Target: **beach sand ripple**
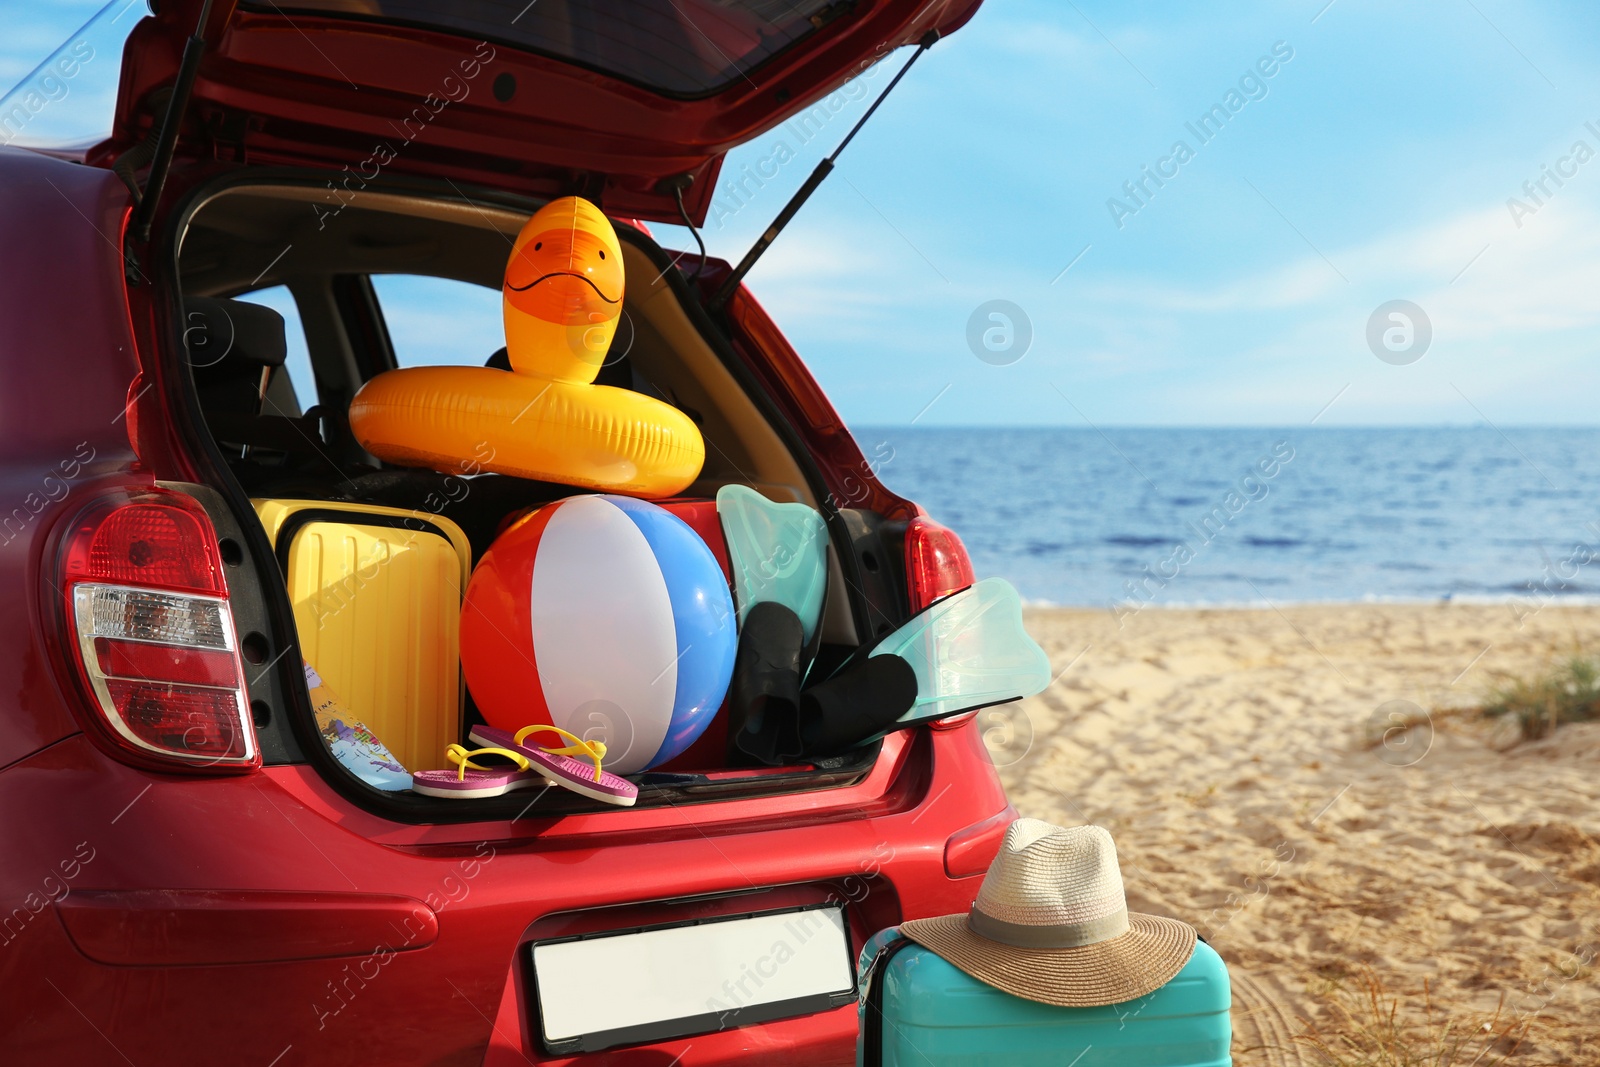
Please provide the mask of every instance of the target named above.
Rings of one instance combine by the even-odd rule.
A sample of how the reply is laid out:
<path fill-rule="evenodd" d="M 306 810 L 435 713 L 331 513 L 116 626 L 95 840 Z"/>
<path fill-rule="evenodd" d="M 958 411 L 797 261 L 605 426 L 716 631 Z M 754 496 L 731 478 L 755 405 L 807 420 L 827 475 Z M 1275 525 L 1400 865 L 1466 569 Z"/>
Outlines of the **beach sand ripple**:
<path fill-rule="evenodd" d="M 1116 836 L 1131 907 L 1190 920 L 1247 982 L 1240 1001 L 1275 996 L 1291 1019 L 1324 1017 L 1329 985 L 1370 966 L 1392 992 L 1417 993 L 1426 979 L 1434 1004 L 1459 1018 L 1496 1010 L 1537 1017 L 1533 1037 L 1511 1062 L 1600 1064 L 1600 985 L 1580 954 L 1600 952 L 1600 724 L 1573 724 L 1538 742 L 1516 744 L 1508 732 L 1452 711 L 1475 704 L 1497 672 L 1529 674 L 1578 652 L 1600 653 L 1600 609 L 1548 607 L 1520 623 L 1508 605 L 1317 605 L 1268 610 L 1146 610 L 1119 626 L 1107 611 L 1031 610 L 1027 622 L 1059 670 L 1078 659 L 1043 695 L 979 717 L 1013 802 L 1021 813 L 1066 824 L 1097 822 Z"/>

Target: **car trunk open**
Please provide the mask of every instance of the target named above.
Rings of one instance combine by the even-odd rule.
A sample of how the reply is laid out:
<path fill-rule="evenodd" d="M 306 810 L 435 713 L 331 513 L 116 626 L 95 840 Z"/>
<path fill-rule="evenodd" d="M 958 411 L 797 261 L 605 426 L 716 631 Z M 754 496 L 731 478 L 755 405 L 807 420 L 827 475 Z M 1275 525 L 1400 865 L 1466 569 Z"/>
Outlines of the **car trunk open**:
<path fill-rule="evenodd" d="M 308 619 L 283 588 L 290 565 L 276 539 L 286 512 L 261 513 L 262 504 L 435 515 L 439 546 L 457 542 L 463 573 L 474 566 L 507 520 L 575 493 L 572 488 L 477 470 L 427 471 L 378 462 L 350 432 L 349 403 L 365 382 L 397 365 L 395 331 L 372 279 L 400 273 L 483 287 L 497 296 L 513 236 L 542 200 L 581 194 L 618 220 L 627 277 L 624 321 L 599 382 L 650 395 L 686 413 L 706 439 L 706 464 L 683 496 L 708 502 L 723 484 L 749 485 L 775 501 L 802 501 L 825 512 L 834 549 L 816 668 L 824 672 L 907 616 L 900 535 L 914 507 L 877 489 L 893 516 L 838 504 L 844 464 L 864 463 L 810 383 L 789 396 L 799 364 L 774 372 L 756 350 L 783 341 L 759 313 L 755 340 L 749 303 L 721 318 L 707 313 L 704 293 L 634 219 L 703 220 L 723 154 L 802 109 L 897 47 L 955 29 L 973 14 L 977 0 L 842 2 L 746 0 L 555 0 L 537 5 L 406 0 L 301 0 L 297 3 L 167 0 L 129 35 L 113 133 L 86 161 L 116 167 L 131 187 L 148 190 L 126 238 L 130 283 L 138 284 L 148 223 L 177 270 L 168 305 L 173 359 L 185 382 L 175 399 L 222 483 L 280 642 L 309 651 Z M 642 805 L 788 792 L 862 780 L 880 751 L 906 744 L 871 745 L 791 769 L 729 765 L 725 711 L 697 746 L 640 779 Z M 291 303 L 308 347 L 310 380 L 291 385 L 282 366 L 212 367 L 190 342 L 204 305 L 270 289 Z M 491 818 L 527 807 L 519 796 L 466 801 L 377 792 L 346 773 L 323 745 L 306 700 L 286 722 L 258 711 L 267 763 L 303 756 L 347 795 L 374 809 L 436 822 Z M 442 765 L 441 741 L 464 742 L 477 710 L 463 687 L 459 730 L 408 741 L 412 771 Z M 542 812 L 591 809 L 595 802 L 564 794 L 539 800 Z M 161 197 L 165 152 L 176 132 L 173 190 Z M 482 366 L 494 352 L 486 344 L 448 361 Z M 417 656 L 416 642 L 372 655 Z M 707 278 L 728 279 L 727 265 L 711 263 Z"/>
<path fill-rule="evenodd" d="M 332 225 L 318 223 L 322 191 L 314 175 L 238 175 L 195 195 L 178 236 L 178 270 L 186 324 L 200 302 L 286 287 L 303 324 L 314 381 L 294 383 L 316 399 L 302 411 L 281 367 L 270 372 L 263 403 L 251 411 L 227 410 L 217 396 L 255 396 L 260 370 L 249 366 L 228 395 L 192 335 L 182 356 L 202 428 L 242 498 L 323 502 L 330 508 L 373 505 L 404 510 L 418 524 L 437 517 L 456 523 L 467 536 L 475 564 L 507 517 L 581 492 L 570 487 L 499 475 L 437 472 L 380 463 L 355 441 L 343 414 L 363 381 L 396 365 L 393 342 L 372 279 L 394 273 L 449 279 L 498 290 L 508 249 L 532 205 L 489 195 L 468 200 L 447 187 L 405 182 L 354 196 Z M 625 319 L 601 380 L 659 397 L 693 415 L 707 442 L 705 467 L 683 497 L 709 500 L 724 484 L 750 485 L 775 500 L 798 500 L 824 509 L 825 493 L 815 462 L 758 384 L 745 375 L 664 250 L 639 229 L 619 225 L 627 273 Z M 716 727 L 706 743 L 639 779 L 641 806 L 751 797 L 849 785 L 871 772 L 881 744 L 792 768 L 730 767 Z M 897 595 L 865 605 L 859 582 L 848 580 L 837 558 L 852 558 L 864 536 L 882 560 L 896 559 L 892 525 L 869 511 L 830 514 L 835 542 L 818 665 L 840 661 L 862 643 L 861 618 L 900 621 L 907 610 L 897 582 L 885 586 Z M 502 818 L 527 810 L 528 793 L 480 800 L 448 800 L 380 792 L 361 785 L 324 749 L 313 723 L 289 722 L 304 755 L 337 787 L 373 810 L 432 822 Z M 551 789 L 536 803 L 539 816 L 597 809 L 596 802 Z M 256 562 L 256 580 L 283 591 L 282 555 Z M 494 352 L 461 352 L 462 363 L 483 364 Z M 477 710 L 466 693 L 462 742 Z M 434 758 L 413 770 L 443 765 L 442 750 Z M 295 647 L 315 646 L 304 631 Z"/>

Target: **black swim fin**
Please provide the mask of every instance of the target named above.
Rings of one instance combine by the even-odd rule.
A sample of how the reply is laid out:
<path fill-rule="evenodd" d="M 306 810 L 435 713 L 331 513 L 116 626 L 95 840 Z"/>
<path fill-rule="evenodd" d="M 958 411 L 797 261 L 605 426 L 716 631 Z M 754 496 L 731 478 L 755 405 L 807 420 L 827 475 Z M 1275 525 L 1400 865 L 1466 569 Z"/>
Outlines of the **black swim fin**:
<path fill-rule="evenodd" d="M 841 673 L 804 691 L 800 696 L 800 738 L 803 754 L 809 758 L 837 755 L 890 729 L 914 704 L 918 690 L 916 674 L 908 662 L 898 655 L 886 654 L 865 658 Z"/>
<path fill-rule="evenodd" d="M 802 621 L 792 609 L 775 602 L 760 602 L 751 608 L 741 629 L 729 694 L 729 763 L 744 766 L 752 761 L 769 767 L 794 761 L 803 752 L 800 734 L 800 661 L 804 639 Z"/>

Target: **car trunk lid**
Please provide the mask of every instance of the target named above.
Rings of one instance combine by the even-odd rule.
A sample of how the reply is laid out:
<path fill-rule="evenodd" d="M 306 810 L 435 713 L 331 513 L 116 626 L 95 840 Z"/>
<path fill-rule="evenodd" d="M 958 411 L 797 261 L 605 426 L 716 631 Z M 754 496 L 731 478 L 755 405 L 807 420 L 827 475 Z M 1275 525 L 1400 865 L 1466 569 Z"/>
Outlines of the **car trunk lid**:
<path fill-rule="evenodd" d="M 915 42 L 929 31 L 952 32 L 971 17 L 981 0 L 478 0 L 464 4 L 439 0 L 217 0 L 203 29 L 206 44 L 179 144 L 179 155 L 270 165 L 316 166 L 341 171 L 333 184 L 354 191 L 384 172 L 426 175 L 545 196 L 580 193 L 600 202 L 611 215 L 677 222 L 680 190 L 689 217 L 703 223 L 723 155 L 809 106 L 898 46 Z M 112 136 L 95 155 L 107 163 L 149 136 L 160 120 L 185 42 L 199 27 L 203 0 L 167 0 L 129 36 Z"/>

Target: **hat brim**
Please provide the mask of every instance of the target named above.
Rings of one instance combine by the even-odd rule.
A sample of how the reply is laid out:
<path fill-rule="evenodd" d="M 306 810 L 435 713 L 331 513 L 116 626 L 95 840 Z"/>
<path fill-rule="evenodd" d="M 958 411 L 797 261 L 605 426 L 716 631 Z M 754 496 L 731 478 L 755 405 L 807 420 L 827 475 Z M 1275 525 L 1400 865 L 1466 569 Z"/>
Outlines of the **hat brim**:
<path fill-rule="evenodd" d="M 1175 919 L 1130 912 L 1128 932 L 1109 940 L 1075 948 L 1039 949 L 1016 947 L 985 938 L 971 931 L 965 912 L 951 915 L 906 921 L 899 929 L 907 938 L 929 949 L 971 977 L 1013 995 L 1045 1004 L 1066 1007 L 1091 1007 L 1122 1003 L 1153 993 L 1177 975 L 1192 957 L 1198 935 L 1192 926 Z"/>

